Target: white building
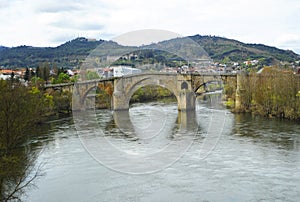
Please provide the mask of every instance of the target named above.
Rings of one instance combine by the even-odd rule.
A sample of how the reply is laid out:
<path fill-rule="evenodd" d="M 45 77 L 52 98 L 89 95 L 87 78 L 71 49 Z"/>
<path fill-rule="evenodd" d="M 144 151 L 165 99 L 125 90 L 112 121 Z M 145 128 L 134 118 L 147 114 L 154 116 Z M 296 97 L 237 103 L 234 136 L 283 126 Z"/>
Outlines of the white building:
<path fill-rule="evenodd" d="M 11 77 L 11 75 L 0 74 L 0 81 L 1 79 L 5 80 L 9 80 Z"/>
<path fill-rule="evenodd" d="M 143 72 L 139 69 L 130 67 L 131 66 L 125 66 L 119 65 L 121 66 L 115 66 L 111 67 L 113 68 L 113 76 L 116 77 L 121 77 L 125 75 L 136 74 Z"/>

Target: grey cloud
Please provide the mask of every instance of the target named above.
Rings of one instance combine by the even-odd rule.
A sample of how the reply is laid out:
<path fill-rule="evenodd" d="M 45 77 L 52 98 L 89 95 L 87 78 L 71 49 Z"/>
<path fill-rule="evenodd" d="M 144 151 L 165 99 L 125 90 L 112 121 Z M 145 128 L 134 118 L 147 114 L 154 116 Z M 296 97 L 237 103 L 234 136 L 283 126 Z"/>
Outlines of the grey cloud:
<path fill-rule="evenodd" d="M 40 1 L 34 5 L 35 9 L 37 12 L 50 13 L 54 13 L 65 12 L 81 10 L 84 7 L 85 3 L 81 1 L 75 0 L 51 0 L 53 1 L 47 0 L 43 0 L 45 1 Z"/>
<path fill-rule="evenodd" d="M 44 0 L 44 1 L 36 5 L 36 11 L 40 12 L 51 13 L 67 12 L 74 11 L 78 11 L 90 10 L 91 8 L 100 7 L 103 9 L 108 9 L 109 5 L 106 3 L 102 2 L 98 0 L 83 1 L 79 0 L 51 0 L 53 1 L 48 0 Z"/>
<path fill-rule="evenodd" d="M 82 31 L 91 31 L 100 30 L 104 29 L 104 24 L 98 22 L 94 23 L 88 21 L 86 22 L 76 22 L 75 18 L 74 20 L 59 21 L 54 23 L 49 24 L 55 27 L 60 28 L 74 29 Z"/>

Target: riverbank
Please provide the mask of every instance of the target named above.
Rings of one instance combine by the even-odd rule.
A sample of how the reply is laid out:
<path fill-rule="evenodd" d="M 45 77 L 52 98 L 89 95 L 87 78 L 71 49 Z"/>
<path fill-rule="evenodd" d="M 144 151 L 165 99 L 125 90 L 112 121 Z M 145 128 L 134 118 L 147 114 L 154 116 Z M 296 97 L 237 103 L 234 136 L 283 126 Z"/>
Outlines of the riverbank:
<path fill-rule="evenodd" d="M 273 117 L 299 121 L 300 119 L 300 76 L 298 75 L 288 73 L 284 73 L 276 69 L 271 69 L 271 68 L 266 71 L 259 74 L 256 73 L 241 75 L 240 81 L 240 89 L 238 89 L 239 93 L 240 103 L 239 107 L 234 106 L 236 94 L 234 87 L 229 83 L 225 88 L 226 101 L 227 106 L 231 107 L 234 112 L 243 113 L 250 113 L 263 116 L 272 118 Z"/>

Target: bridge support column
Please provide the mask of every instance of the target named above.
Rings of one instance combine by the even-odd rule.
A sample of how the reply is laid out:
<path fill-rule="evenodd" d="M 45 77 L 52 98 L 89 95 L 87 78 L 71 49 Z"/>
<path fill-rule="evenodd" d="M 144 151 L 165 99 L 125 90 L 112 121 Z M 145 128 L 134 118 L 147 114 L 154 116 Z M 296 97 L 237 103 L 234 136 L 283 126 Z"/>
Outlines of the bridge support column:
<path fill-rule="evenodd" d="M 128 110 L 129 108 L 129 101 L 126 92 L 126 83 L 124 78 L 119 78 L 114 80 L 114 91 L 112 97 L 112 109 L 115 111 Z"/>
<path fill-rule="evenodd" d="M 76 86 L 76 83 L 73 87 L 72 105 L 72 110 L 75 111 L 81 111 L 83 108 L 81 101 L 80 91 L 79 90 L 78 86 Z"/>
<path fill-rule="evenodd" d="M 195 93 L 188 90 L 182 90 L 179 94 L 177 100 L 178 98 L 178 110 L 181 111 L 195 110 L 195 102 L 196 98 Z"/>
<path fill-rule="evenodd" d="M 192 87 L 192 76 L 190 75 L 184 75 L 178 74 L 177 77 L 177 89 L 178 95 L 177 93 L 178 106 L 178 110 L 180 111 L 195 110 L 195 104 L 196 96 Z"/>
<path fill-rule="evenodd" d="M 116 91 L 118 92 L 114 92 L 113 95 L 112 109 L 115 111 L 128 110 L 129 108 L 129 101 L 127 97 L 124 93 L 125 92 Z"/>

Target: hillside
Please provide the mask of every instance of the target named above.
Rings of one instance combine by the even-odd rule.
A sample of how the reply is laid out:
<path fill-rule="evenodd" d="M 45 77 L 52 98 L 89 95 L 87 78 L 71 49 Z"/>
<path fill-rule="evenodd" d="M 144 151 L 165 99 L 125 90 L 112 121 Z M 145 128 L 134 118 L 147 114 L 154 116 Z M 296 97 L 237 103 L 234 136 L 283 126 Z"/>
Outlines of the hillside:
<path fill-rule="evenodd" d="M 0 66 L 15 68 L 16 67 L 37 67 L 41 63 L 47 61 L 55 64 L 60 67 L 64 67 L 66 68 L 79 66 L 80 62 L 88 55 L 90 51 L 94 49 L 103 42 L 103 40 L 95 41 L 90 41 L 84 38 L 78 38 L 67 42 L 57 47 L 52 48 L 48 47 L 40 47 L 22 46 L 11 48 L 6 48 L 0 49 Z"/>
<path fill-rule="evenodd" d="M 220 37 L 212 36 L 205 36 L 196 35 L 190 37 L 202 46 L 207 52 L 212 59 L 220 61 L 227 57 L 232 61 L 237 62 L 254 59 L 261 60 L 267 65 L 274 63 L 277 63 L 281 61 L 285 62 L 289 62 L 291 63 L 299 60 L 299 55 L 291 51 L 279 49 L 275 47 L 272 47 L 261 44 L 247 44 L 234 40 Z"/>
<path fill-rule="evenodd" d="M 0 51 L 3 50 L 7 49 L 8 48 L 4 46 L 0 46 Z"/>
<path fill-rule="evenodd" d="M 105 41 L 101 40 L 90 40 L 80 37 L 53 48 L 47 47 L 40 47 L 22 46 L 11 48 L 0 46 L 0 66 L 12 68 L 29 67 L 35 68 L 41 63 L 47 61 L 60 67 L 69 68 L 78 67 L 83 60 L 99 45 Z M 279 63 L 280 61 L 292 63 L 299 60 L 299 55 L 291 51 L 278 49 L 279 48 L 258 44 L 247 44 L 234 40 L 220 37 L 195 35 L 190 37 L 192 39 L 202 46 L 203 48 L 214 61 L 221 61 L 225 59 L 234 62 L 239 62 L 252 59 L 260 60 L 261 63 L 267 65 Z M 159 51 L 146 51 L 147 54 L 139 52 L 144 62 L 149 61 L 152 63 L 157 62 L 168 62 L 174 58 L 174 55 L 168 54 L 163 54 Z M 125 48 L 118 45 L 114 44 L 115 50 Z M 172 42 L 165 41 L 166 42 L 161 42 L 167 44 Z"/>

